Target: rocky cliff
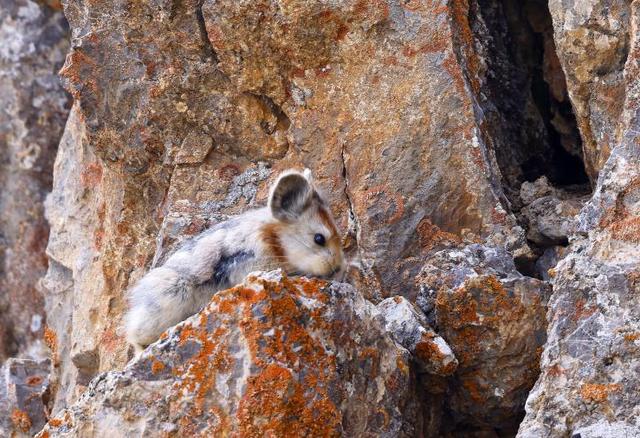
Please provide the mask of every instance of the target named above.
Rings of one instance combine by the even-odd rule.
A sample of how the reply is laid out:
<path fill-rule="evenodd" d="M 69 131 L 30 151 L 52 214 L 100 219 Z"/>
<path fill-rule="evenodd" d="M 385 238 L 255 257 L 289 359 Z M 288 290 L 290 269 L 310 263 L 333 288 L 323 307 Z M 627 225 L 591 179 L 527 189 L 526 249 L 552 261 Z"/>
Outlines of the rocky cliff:
<path fill-rule="evenodd" d="M 2 210 L 0 329 L 1 357 L 21 356 L 5 362 L 0 380 L 0 431 L 33 435 L 48 421 L 39 436 L 212 436 L 477 436 L 568 437 L 640 436 L 637 369 L 640 362 L 640 150 L 638 2 L 626 0 L 408 0 L 223 0 L 63 2 L 64 20 L 58 3 L 12 0 L 0 9 L 0 96 L 9 103 L 0 115 Z M 268 186 L 281 169 L 310 167 L 336 215 L 351 264 L 345 284 L 264 273 L 216 296 L 205 310 L 171 330 L 133 362 L 120 328 L 129 286 L 185 239 L 231 216 L 265 202 Z M 51 350 L 46 360 L 34 353 L 42 336 Z M 53 76 L 68 49 L 59 77 L 74 106 Z"/>

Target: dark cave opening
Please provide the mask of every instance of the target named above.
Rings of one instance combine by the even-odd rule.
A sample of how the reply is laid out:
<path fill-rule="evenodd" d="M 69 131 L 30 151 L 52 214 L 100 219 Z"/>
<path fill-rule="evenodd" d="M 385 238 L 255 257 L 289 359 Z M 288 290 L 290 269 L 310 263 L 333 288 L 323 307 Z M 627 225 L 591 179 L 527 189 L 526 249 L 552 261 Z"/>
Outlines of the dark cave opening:
<path fill-rule="evenodd" d="M 529 236 L 529 224 L 522 211 L 533 202 L 520 193 L 523 183 L 541 182 L 545 176 L 549 186 L 539 197 L 529 194 L 536 202 L 544 196 L 579 203 L 592 189 L 584 166 L 581 136 L 568 94 L 566 80 L 554 44 L 552 18 L 546 0 L 469 0 L 468 19 L 474 41 L 473 49 L 481 60 L 480 91 L 477 97 L 487 135 L 487 146 L 494 151 L 502 179 L 502 185 L 509 204 L 508 209 L 513 212 Z M 522 387 L 521 403 L 510 406 L 508 410 L 480 418 L 465 417 L 444 403 L 441 436 L 461 437 L 472 436 L 514 437 L 525 414 L 524 405 L 529 388 Z M 535 241 L 529 240 L 531 252 L 515 259 L 516 267 L 523 275 L 544 279 L 541 272 L 557 261 L 568 241 L 560 235 L 546 242 L 540 236 Z M 553 212 L 554 200 L 548 200 L 546 212 Z"/>
<path fill-rule="evenodd" d="M 507 195 L 512 202 L 517 198 L 520 185 L 525 181 L 534 181 L 544 175 L 554 186 L 589 185 L 589 180 L 583 163 L 581 139 L 568 95 L 564 73 L 557 56 L 554 45 L 552 20 L 546 0 L 478 0 L 470 5 L 469 21 L 477 42 L 477 48 L 487 65 L 483 90 L 484 98 L 480 103 L 494 131 L 493 145 Z"/>

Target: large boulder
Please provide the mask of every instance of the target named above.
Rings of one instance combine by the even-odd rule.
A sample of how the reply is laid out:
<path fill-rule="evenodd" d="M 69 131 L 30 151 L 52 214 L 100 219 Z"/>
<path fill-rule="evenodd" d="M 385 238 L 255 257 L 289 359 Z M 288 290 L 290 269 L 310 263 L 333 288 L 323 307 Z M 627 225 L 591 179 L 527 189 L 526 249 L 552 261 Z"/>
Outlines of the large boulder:
<path fill-rule="evenodd" d="M 597 192 L 580 216 L 581 236 L 571 245 L 569 254 L 554 268 L 553 295 L 549 303 L 549 318 L 548 340 L 541 361 L 542 373 L 527 402 L 527 415 L 519 433 L 521 437 L 554 437 L 579 435 L 583 437 L 640 436 L 640 399 L 640 284 L 640 151 L 635 133 L 629 133 L 625 143 L 615 149 L 601 173 Z"/>
<path fill-rule="evenodd" d="M 517 271 L 510 254 L 502 249 L 472 244 L 465 247 L 440 251 L 428 259 L 417 280 L 421 290 L 418 302 L 429 317 L 441 336 L 447 341 L 459 361 L 458 368 L 447 383 L 447 392 L 444 407 L 449 419 L 443 425 L 443 430 L 455 435 L 477 430 L 486 433 L 495 431 L 507 435 L 515 433 L 522 415 L 522 406 L 538 376 L 540 355 L 546 339 L 546 304 L 551 290 L 547 283 L 521 274 Z"/>
<path fill-rule="evenodd" d="M 364 436 L 411 437 L 420 435 L 422 418 L 409 362 L 410 354 L 387 335 L 379 311 L 350 285 L 302 278 L 290 279 L 274 272 L 249 277 L 244 284 L 215 295 L 210 304 L 197 314 L 170 330 L 121 372 L 112 371 L 98 376 L 76 404 L 57 414 L 40 433 L 39 437 L 87 436 L 219 436 Z"/>
<path fill-rule="evenodd" d="M 594 183 L 612 149 L 618 144 L 624 132 L 620 130 L 619 122 L 624 108 L 626 91 L 625 65 L 630 55 L 633 36 L 632 14 L 635 6 L 625 0 L 550 0 L 548 6 L 553 18 L 554 38 L 559 60 L 566 75 L 567 88 L 579 127 L 583 143 L 584 158 L 586 170 Z"/>

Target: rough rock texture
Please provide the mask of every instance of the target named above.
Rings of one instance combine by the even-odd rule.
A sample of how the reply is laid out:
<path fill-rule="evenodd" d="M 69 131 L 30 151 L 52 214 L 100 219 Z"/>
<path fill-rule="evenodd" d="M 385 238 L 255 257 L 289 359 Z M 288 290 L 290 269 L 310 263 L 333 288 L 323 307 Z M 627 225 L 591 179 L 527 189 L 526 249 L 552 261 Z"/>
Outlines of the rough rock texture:
<path fill-rule="evenodd" d="M 634 3 L 626 0 L 583 0 L 577 1 L 549 0 L 549 9 L 553 17 L 554 37 L 559 59 L 566 76 L 567 86 L 582 138 L 586 171 L 594 181 L 609 155 L 610 151 L 618 144 L 624 134 L 619 121 L 625 105 L 626 75 L 624 70 L 631 48 L 632 31 L 631 20 Z"/>
<path fill-rule="evenodd" d="M 452 374 L 458 366 L 458 362 L 453 352 L 444 339 L 435 333 L 431 327 L 427 324 L 425 315 L 405 298 L 398 296 L 383 300 L 377 306 L 385 321 L 385 328 L 395 341 L 407 349 L 418 366 L 418 371 L 437 375 L 446 376 Z"/>
<path fill-rule="evenodd" d="M 553 283 L 554 294 L 549 304 L 549 341 L 544 351 L 542 363 L 543 373 L 527 403 L 527 416 L 519 435 L 524 437 L 581 435 L 587 437 L 597 437 L 613 427 L 626 432 L 616 436 L 640 436 L 639 407 L 640 380 L 638 372 L 640 365 L 640 253 L 639 249 L 640 239 L 640 149 L 631 135 L 631 142 L 616 148 L 602 171 L 596 195 L 580 216 L 582 231 L 589 234 L 572 244 L 571 251 L 558 265 Z"/>
<path fill-rule="evenodd" d="M 521 218 L 527 229 L 527 239 L 540 247 L 550 247 L 556 245 L 567 245 L 570 236 L 575 232 L 576 218 L 580 210 L 589 197 L 584 191 L 582 187 L 562 189 L 554 188 L 544 176 L 532 183 L 524 182 L 520 190 L 520 197 L 524 205 L 520 212 Z"/>
<path fill-rule="evenodd" d="M 7 437 L 28 437 L 32 436 L 42 429 L 46 422 L 47 416 L 47 401 L 49 386 L 50 363 L 48 359 L 40 361 L 28 359 L 12 359 L 6 361 L 0 369 L 0 436 Z"/>
<path fill-rule="evenodd" d="M 638 395 L 640 388 L 640 270 L 640 87 L 637 80 L 640 69 L 640 42 L 638 31 L 640 24 L 639 2 L 631 2 L 628 19 L 632 24 L 623 31 L 629 34 L 628 58 L 620 78 L 625 98 L 618 124 L 606 127 L 620 132 L 618 144 L 601 170 L 596 192 L 579 216 L 579 232 L 569 249 L 569 254 L 555 267 L 554 292 L 549 304 L 548 342 L 542 357 L 542 374 L 527 402 L 527 415 L 518 435 L 523 437 L 572 436 L 592 437 L 611 436 L 640 436 L 640 416 Z M 616 2 L 585 2 L 588 11 L 609 8 L 614 14 Z M 599 35 L 607 41 L 615 41 L 615 35 Z M 593 93 L 593 106 L 603 96 Z M 586 33 L 585 45 L 591 41 L 592 33 Z M 583 60 L 580 64 L 586 69 L 592 66 Z M 596 62 L 597 58 L 592 54 L 588 57 Z"/>
<path fill-rule="evenodd" d="M 280 168 L 308 165 L 327 193 L 346 236 L 346 246 L 357 262 L 352 281 L 369 297 L 376 300 L 399 294 L 414 300 L 418 292 L 413 280 L 429 251 L 467 238 L 509 248 L 517 258 L 528 254 L 523 231 L 507 211 L 493 150 L 486 143 L 492 132 L 473 102 L 480 93 L 480 77 L 485 75 L 470 57 L 474 43 L 467 18 L 468 6 L 463 2 L 421 2 L 292 1 L 285 6 L 276 1 L 205 1 L 201 9 L 199 1 L 135 3 L 126 6 L 110 1 L 88 3 L 71 0 L 64 7 L 72 29 L 72 49 L 61 73 L 76 102 L 60 148 L 48 213 L 53 228 L 48 250 L 52 263 L 44 283 L 51 292 L 47 304 L 52 337 L 58 349 L 56 409 L 74 400 L 95 373 L 124 365 L 128 353 L 119 329 L 127 288 L 180 240 L 230 215 L 264 201 L 268 184 Z"/>
<path fill-rule="evenodd" d="M 550 292 L 542 281 L 521 275 L 516 269 L 511 256 L 504 250 L 474 244 L 461 249 L 445 250 L 438 252 L 428 260 L 418 278 L 421 292 L 418 302 L 430 317 L 439 333 L 449 343 L 460 364 L 449 383 L 444 408 L 450 418 L 442 427 L 455 435 L 470 427 L 489 432 L 508 434 L 517 430 L 523 404 L 538 375 L 539 357 L 546 338 L 545 306 Z"/>
<path fill-rule="evenodd" d="M 121 372 L 104 373 L 94 380 L 79 401 L 50 420 L 40 437 L 85 436 L 236 436 L 377 436 L 386 437 L 418 436 L 421 428 L 421 417 L 409 366 L 409 353 L 386 335 L 378 310 L 350 285 L 303 279 L 286 279 L 275 272 L 249 278 L 244 284 L 217 294 L 205 309 L 167 333 Z"/>
<path fill-rule="evenodd" d="M 13 355 L 40 356 L 39 340 L 44 327 L 45 317 L 42 294 L 36 285 L 47 269 L 45 250 L 49 227 L 44 218 L 42 202 L 51 187 L 53 162 L 71 100 L 63 90 L 57 75 L 69 46 L 68 28 L 59 5 L 49 6 L 30 0 L 0 0 L 0 188 L 0 324 L 0 363 L 7 357 Z"/>
<path fill-rule="evenodd" d="M 74 100 L 54 165 L 53 190 L 45 205 L 51 230 L 47 251 L 45 340 L 51 348 L 53 371 L 46 403 L 56 416 L 41 435 L 100 436 L 102 432 L 189 435 L 208 428 L 250 432 L 268 424 L 274 435 L 323 427 L 327 433 L 444 436 L 513 436 L 524 413 L 524 401 L 538 376 L 542 348 L 542 375 L 530 399 L 521 436 L 601 436 L 607 428 L 623 435 L 634 433 L 637 410 L 638 166 L 638 1 L 598 0 L 543 0 L 207 0 L 95 1 L 67 0 L 64 5 L 73 36 L 61 77 Z M 356 288 L 305 281 L 257 280 L 217 296 L 206 311 L 182 325 L 120 373 L 131 356 L 120 329 L 128 287 L 184 239 L 216 223 L 265 201 L 269 184 L 282 168 L 311 167 L 337 216 L 352 265 L 348 279 Z M 0 76 L 0 91 L 28 89 L 15 78 L 31 78 L 29 57 L 7 64 L 16 42 L 46 41 L 61 28 L 34 21 L 36 4 L 25 0 L 0 2 L 0 48 L 0 72 L 19 72 L 19 76 Z M 1 142 L 25 128 L 27 143 L 6 147 L 24 165 L 47 167 L 30 159 L 34 143 L 49 162 L 65 114 L 53 119 L 53 109 L 37 112 L 52 123 L 50 131 L 35 118 L 20 126 L 21 108 L 64 108 L 63 94 L 53 87 L 28 105 L 9 92 L 10 111 L 0 113 Z M 6 241 L 28 201 L 34 205 L 22 242 L 38 242 L 27 256 L 4 260 L 24 260 L 33 269 L 25 277 L 33 285 L 44 268 L 40 203 L 46 180 L 32 172 L 27 180 L 11 172 L 0 201 L 15 217 L 1 230 Z M 11 310 L 19 331 L 28 344 L 27 315 Z M 595 197 L 575 219 L 586 192 L 600 174 Z M 61 44 L 44 51 L 49 66 L 59 58 Z M 22 280 L 14 263 L 0 281 Z M 298 334 L 317 347 L 312 351 L 290 339 Z M 31 309 L 4 292 L 0 300 Z M 48 21 L 60 16 L 38 3 Z M 6 32 L 18 22 L 23 30 Z"/>

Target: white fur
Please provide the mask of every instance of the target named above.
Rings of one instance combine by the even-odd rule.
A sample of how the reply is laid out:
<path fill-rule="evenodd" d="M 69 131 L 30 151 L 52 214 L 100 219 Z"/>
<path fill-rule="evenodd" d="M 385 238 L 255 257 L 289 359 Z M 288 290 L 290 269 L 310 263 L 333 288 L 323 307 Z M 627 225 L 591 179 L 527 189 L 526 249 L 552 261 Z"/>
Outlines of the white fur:
<path fill-rule="evenodd" d="M 313 236 L 320 232 L 329 240 L 332 231 L 319 219 L 317 212 L 318 205 L 313 204 L 301 213 L 286 212 L 279 216 L 286 217 L 286 223 L 274 218 L 271 202 L 275 188 L 283 177 L 297 172 L 288 171 L 282 174 L 272 189 L 268 207 L 250 211 L 203 233 L 177 250 L 162 266 L 153 269 L 144 276 L 130 292 L 130 309 L 125 318 L 127 339 L 138 351 L 158 339 L 162 332 L 200 310 L 216 291 L 242 282 L 247 274 L 256 270 L 268 270 L 279 268 L 302 274 L 323 276 L 330 275 L 343 266 L 342 250 L 333 237 L 332 244 L 322 247 L 314 243 Z M 270 257 L 269 247 L 260 237 L 261 228 L 269 224 L 276 224 L 279 228 L 278 236 L 286 255 L 285 261 Z M 217 285 L 213 280 L 216 272 L 224 272 L 229 280 Z M 308 193 L 302 189 L 302 197 L 314 193 L 309 172 L 305 172 L 306 183 L 311 189 Z M 228 261 L 228 269 L 215 271 L 220 261 Z M 236 254 L 254 254 L 252 257 L 235 259 L 228 256 Z M 294 196 L 294 205 L 302 205 L 306 199 L 298 199 Z"/>

